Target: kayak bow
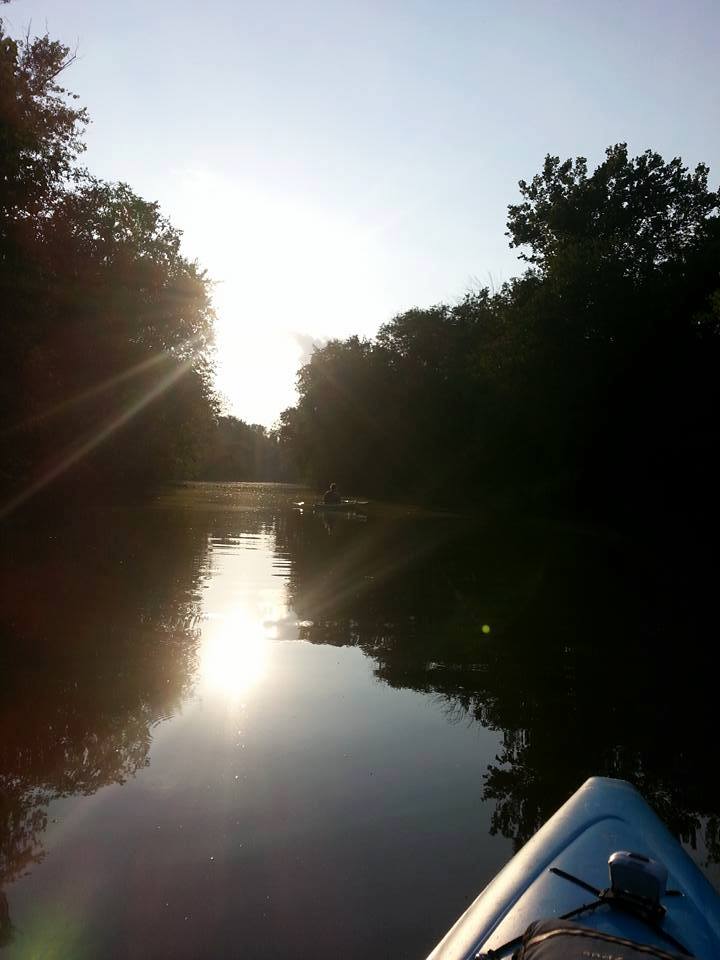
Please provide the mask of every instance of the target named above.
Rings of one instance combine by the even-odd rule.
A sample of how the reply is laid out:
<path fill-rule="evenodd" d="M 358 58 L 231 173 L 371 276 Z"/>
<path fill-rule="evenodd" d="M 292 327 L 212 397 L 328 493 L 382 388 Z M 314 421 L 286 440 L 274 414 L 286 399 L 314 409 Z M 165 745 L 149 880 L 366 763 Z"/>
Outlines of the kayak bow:
<path fill-rule="evenodd" d="M 634 787 L 624 781 L 593 776 L 559 809 L 485 888 L 429 956 L 428 960 L 469 960 L 476 957 L 510 958 L 528 926 L 535 921 L 571 915 L 576 923 L 609 936 L 649 945 L 677 956 L 688 953 L 704 960 L 720 959 L 720 898 L 710 883 Z"/>

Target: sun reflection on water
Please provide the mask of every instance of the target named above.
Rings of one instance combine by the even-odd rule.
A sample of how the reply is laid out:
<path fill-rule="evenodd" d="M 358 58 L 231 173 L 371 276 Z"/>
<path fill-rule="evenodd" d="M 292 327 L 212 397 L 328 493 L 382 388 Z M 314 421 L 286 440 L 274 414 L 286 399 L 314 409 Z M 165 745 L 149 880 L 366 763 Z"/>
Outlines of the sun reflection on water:
<path fill-rule="evenodd" d="M 269 661 L 270 647 L 275 631 L 274 625 L 244 609 L 237 609 L 228 614 L 209 614 L 206 620 L 200 657 L 200 679 L 203 690 L 229 699 L 238 699 L 259 683 L 266 675 Z"/>

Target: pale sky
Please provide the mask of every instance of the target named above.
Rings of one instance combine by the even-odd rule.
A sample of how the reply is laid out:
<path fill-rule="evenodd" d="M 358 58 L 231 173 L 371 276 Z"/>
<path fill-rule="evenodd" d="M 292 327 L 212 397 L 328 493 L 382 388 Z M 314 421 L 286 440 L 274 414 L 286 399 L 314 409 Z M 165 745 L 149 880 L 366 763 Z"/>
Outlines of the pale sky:
<path fill-rule="evenodd" d="M 504 234 L 507 204 L 518 200 L 517 181 L 537 173 L 546 153 L 600 160 L 607 145 L 625 140 L 634 154 L 650 146 L 665 156 L 709 164 L 714 185 L 720 172 L 720 2 L 714 0 L 203 0 L 16 0 L 1 11 L 11 34 L 31 27 L 78 48 L 79 58 L 65 79 L 92 117 L 84 163 L 98 176 L 127 182 L 145 198 L 158 201 L 173 223 L 184 231 L 184 252 L 198 259 L 216 281 L 218 385 L 227 398 L 229 411 L 249 421 L 271 424 L 294 399 L 295 374 L 308 343 L 333 336 L 370 335 L 400 310 L 459 298 L 470 286 L 504 281 L 522 269 Z"/>

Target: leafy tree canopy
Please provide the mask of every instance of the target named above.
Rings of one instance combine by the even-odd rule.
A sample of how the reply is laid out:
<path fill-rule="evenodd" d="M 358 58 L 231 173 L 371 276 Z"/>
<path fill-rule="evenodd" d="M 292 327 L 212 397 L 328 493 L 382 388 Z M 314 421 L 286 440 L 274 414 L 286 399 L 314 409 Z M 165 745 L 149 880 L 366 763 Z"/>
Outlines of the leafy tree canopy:
<path fill-rule="evenodd" d="M 323 484 L 333 477 L 354 492 L 436 500 L 442 503 L 527 504 L 542 510 L 548 506 L 638 515 L 660 502 L 673 502 L 679 511 L 713 507 L 714 476 L 706 455 L 716 441 L 720 348 L 718 314 L 720 246 L 719 194 L 708 186 L 708 168 L 701 164 L 690 173 L 679 158 L 667 162 L 651 150 L 631 159 L 624 143 L 607 148 L 605 161 L 591 174 L 584 159 L 562 161 L 548 156 L 539 175 L 520 184 L 521 202 L 509 207 L 509 237 L 530 268 L 497 291 L 479 290 L 457 303 L 407 310 L 382 327 L 374 340 L 334 341 L 315 353 L 298 377 L 299 404 L 283 416 L 281 437 L 308 478 Z"/>
<path fill-rule="evenodd" d="M 629 157 L 626 143 L 621 143 L 607 148 L 605 161 L 590 175 L 585 157 L 561 162 L 559 157 L 547 155 L 542 171 L 529 182 L 519 181 L 522 203 L 509 205 L 508 232 L 511 247 L 523 248 L 520 257 L 543 271 L 551 270 L 559 259 L 571 252 L 590 258 L 592 265 L 609 264 L 632 276 L 641 277 L 669 262 L 681 259 L 707 235 L 710 219 L 717 216 L 719 195 L 708 188 L 709 167 L 699 163 L 691 173 L 678 157 L 666 163 L 658 153 L 648 150 L 636 158 Z"/>
<path fill-rule="evenodd" d="M 58 83 L 59 76 L 74 58 L 66 46 L 45 36 L 17 41 L 7 35 L 0 19 L 0 215 L 3 219 L 9 215 L 30 217 L 38 215 L 51 194 L 59 189 L 75 172 L 74 163 L 85 148 L 81 136 L 89 119 L 86 110 L 76 105 L 77 98 Z"/>
<path fill-rule="evenodd" d="M 213 315 L 209 280 L 199 266 L 181 255 L 181 233 L 162 215 L 157 204 L 142 199 L 125 183 L 105 183 L 78 166 L 88 114 L 57 79 L 74 59 L 67 47 L 47 37 L 15 39 L 7 36 L 0 20 L 0 291 L 5 309 L 3 362 L 0 380 L 1 440 L 0 482 L 8 507 L 67 473 L 73 484 L 85 476 L 85 490 L 113 488 L 124 493 L 191 474 L 199 465 L 218 410 L 212 384 Z"/>

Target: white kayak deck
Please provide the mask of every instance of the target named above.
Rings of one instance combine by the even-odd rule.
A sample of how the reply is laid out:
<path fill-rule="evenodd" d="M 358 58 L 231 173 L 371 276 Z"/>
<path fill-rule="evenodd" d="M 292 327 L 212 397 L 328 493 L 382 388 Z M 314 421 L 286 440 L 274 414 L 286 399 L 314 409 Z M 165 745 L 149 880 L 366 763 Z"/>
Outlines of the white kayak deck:
<path fill-rule="evenodd" d="M 668 870 L 667 889 L 681 892 L 681 896 L 666 896 L 662 902 L 667 911 L 662 927 L 700 960 L 720 959 L 720 896 L 633 786 L 624 781 L 595 777 L 589 779 L 552 817 L 485 888 L 430 955 L 429 960 L 466 960 L 481 951 L 497 950 L 522 934 L 531 922 L 543 918 L 558 917 L 594 899 L 592 894 L 550 871 L 551 867 L 559 868 L 602 890 L 609 886 L 607 861 L 611 853 L 622 850 L 640 853 L 662 862 Z M 641 920 L 606 905 L 573 918 L 580 924 L 669 950 L 668 943 Z M 499 956 L 511 956 L 510 949 Z"/>

